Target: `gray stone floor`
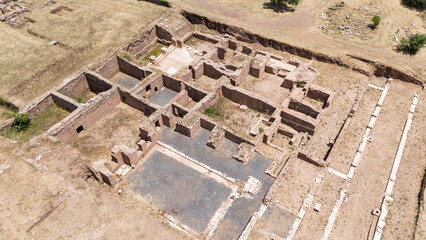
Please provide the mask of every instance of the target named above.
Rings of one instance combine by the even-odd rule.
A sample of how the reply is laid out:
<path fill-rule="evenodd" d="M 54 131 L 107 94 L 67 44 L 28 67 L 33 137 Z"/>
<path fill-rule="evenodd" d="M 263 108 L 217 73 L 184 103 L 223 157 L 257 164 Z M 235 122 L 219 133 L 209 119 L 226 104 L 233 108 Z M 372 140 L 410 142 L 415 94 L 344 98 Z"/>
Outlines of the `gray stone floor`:
<path fill-rule="evenodd" d="M 296 218 L 297 217 L 273 204 L 272 204 L 267 207 L 268 208 L 259 222 L 266 223 L 261 225 L 265 226 L 265 231 L 275 234 L 280 237 L 284 239 L 288 237 L 289 233 Z"/>
<path fill-rule="evenodd" d="M 206 144 L 211 132 L 203 128 L 202 127 L 192 139 L 184 135 L 174 131 L 170 128 L 164 127 L 160 136 L 160 141 L 165 143 L 171 146 L 175 149 L 185 154 L 190 157 L 226 174 L 231 177 L 245 182 L 250 175 L 262 181 L 265 175 L 264 172 L 267 168 L 270 162 L 271 161 L 259 154 L 256 154 L 252 160 L 245 164 L 239 162 L 232 158 L 233 154 L 237 151 L 238 145 L 235 143 L 226 139 L 219 147 L 217 150 L 210 148 Z"/>
<path fill-rule="evenodd" d="M 149 99 L 151 102 L 160 106 L 164 106 L 165 105 L 179 93 L 177 92 L 165 87 L 164 87 L 161 89 L 156 93 Z"/>
<path fill-rule="evenodd" d="M 234 178 L 245 182 L 250 175 L 260 180 L 262 185 L 260 191 L 252 199 L 244 198 L 239 198 L 235 200 L 222 220 L 219 224 L 214 234 L 213 239 L 237 239 L 240 235 L 249 221 L 254 212 L 259 210 L 263 199 L 275 180 L 271 177 L 264 173 L 270 162 L 271 161 L 259 154 L 258 154 L 249 162 L 245 164 L 237 161 L 232 158 L 238 147 L 238 145 L 228 140 L 221 144 L 217 150 L 210 148 L 206 144 L 211 132 L 205 129 L 201 128 L 193 138 L 190 138 L 174 131 L 167 127 L 163 127 L 160 136 L 160 141 L 168 145 L 192 158 L 205 164 Z"/>
<path fill-rule="evenodd" d="M 228 199 L 231 193 L 231 189 L 211 178 L 205 176 L 193 169 L 162 153 L 156 151 L 134 172 L 131 173 L 128 178 L 133 190 L 140 195 L 153 203 L 169 214 L 194 230 L 198 232 L 203 232 L 212 217 L 222 203 Z"/>
<path fill-rule="evenodd" d="M 111 80 L 114 82 L 115 82 L 122 87 L 129 89 L 130 89 L 137 85 L 140 81 L 138 79 L 124 73 L 119 71 Z"/>

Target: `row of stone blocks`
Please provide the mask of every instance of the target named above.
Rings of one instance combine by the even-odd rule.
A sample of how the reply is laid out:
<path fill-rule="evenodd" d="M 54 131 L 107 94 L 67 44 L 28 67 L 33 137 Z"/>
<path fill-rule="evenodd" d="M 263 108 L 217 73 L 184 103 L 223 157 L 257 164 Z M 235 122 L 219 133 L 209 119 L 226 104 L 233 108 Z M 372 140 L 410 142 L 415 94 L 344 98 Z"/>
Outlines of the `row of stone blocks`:
<path fill-rule="evenodd" d="M 402 159 L 403 150 L 405 146 L 407 138 L 408 132 L 411 128 L 412 120 L 418 101 L 419 95 L 415 94 L 409 112 L 404 128 L 398 148 L 394 161 L 389 179 L 386 188 L 384 196 L 382 203 L 379 218 L 376 227 L 376 231 L 375 231 L 373 240 L 380 240 L 382 235 L 383 230 L 386 224 L 385 220 L 388 214 L 388 210 L 387 208 L 388 204 L 393 201 L 393 198 L 391 197 L 395 183 L 400 163 Z"/>
<path fill-rule="evenodd" d="M 142 157 L 144 153 L 140 150 L 134 149 L 122 144 L 113 146 L 111 153 L 112 161 L 108 161 L 103 159 L 88 164 L 88 168 L 96 180 L 104 182 L 112 186 L 118 183 L 123 176 L 132 168 L 133 168 Z"/>

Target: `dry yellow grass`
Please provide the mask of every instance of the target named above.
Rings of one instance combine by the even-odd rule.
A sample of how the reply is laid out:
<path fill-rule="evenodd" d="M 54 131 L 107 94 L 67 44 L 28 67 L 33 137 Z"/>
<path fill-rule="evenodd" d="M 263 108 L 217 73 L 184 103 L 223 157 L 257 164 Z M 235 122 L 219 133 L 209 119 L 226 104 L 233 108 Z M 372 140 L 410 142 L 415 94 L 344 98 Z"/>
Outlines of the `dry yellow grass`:
<path fill-rule="evenodd" d="M 57 85 L 64 79 L 88 64 L 101 60 L 109 56 L 143 32 L 152 22 L 164 13 L 167 9 L 150 3 L 131 0 L 116 1 L 112 0 L 95 0 L 91 1 L 73 0 L 69 1 L 57 0 L 55 5 L 43 7 L 44 1 L 28 1 L 28 5 L 32 12 L 25 15 L 36 21 L 34 23 L 30 23 L 19 29 L 14 29 L 4 23 L 0 24 L 2 54 L 0 60 L 0 95 L 10 100 L 21 107 L 51 88 Z M 55 14 L 49 12 L 61 6 L 66 6 L 73 11 L 63 10 Z M 65 45 L 49 45 L 52 40 L 57 41 Z"/>

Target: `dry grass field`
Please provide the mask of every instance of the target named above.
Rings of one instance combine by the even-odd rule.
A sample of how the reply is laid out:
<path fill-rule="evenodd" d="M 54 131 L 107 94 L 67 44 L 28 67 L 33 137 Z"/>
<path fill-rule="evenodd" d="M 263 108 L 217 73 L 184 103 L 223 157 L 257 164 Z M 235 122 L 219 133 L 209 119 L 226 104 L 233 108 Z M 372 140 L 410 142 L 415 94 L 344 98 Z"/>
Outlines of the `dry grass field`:
<path fill-rule="evenodd" d="M 0 96 L 5 98 L 22 107 L 49 89 L 59 84 L 67 77 L 87 65 L 101 60 L 111 55 L 140 34 L 156 19 L 164 13 L 167 9 L 146 2 L 130 0 L 118 1 L 109 0 L 105 1 L 86 1 L 76 0 L 68 1 L 58 0 L 55 4 L 48 6 L 42 5 L 47 1 L 33 0 L 28 2 L 27 7 L 32 11 L 24 15 L 36 22 L 29 22 L 20 28 L 14 28 L 6 24 L 0 24 L 2 53 L 0 59 Z M 62 10 L 56 13 L 50 12 L 61 6 L 66 6 L 73 11 Z M 55 45 L 48 44 L 54 40 L 59 43 Z"/>
<path fill-rule="evenodd" d="M 26 0 L 25 4 L 30 11 L 22 15 L 31 20 L 19 28 L 0 21 L 0 97 L 13 103 L 21 109 L 74 74 L 117 53 L 121 48 L 134 40 L 157 20 L 168 12 L 186 10 L 290 44 L 336 57 L 371 73 L 374 65 L 348 56 L 354 55 L 400 68 L 426 81 L 426 48 L 414 56 L 403 55 L 392 49 L 397 28 L 409 28 L 411 32 L 426 32 L 426 22 L 419 12 L 401 5 L 399 0 L 346 0 L 344 9 L 332 19 L 343 19 L 370 4 L 382 7 L 382 21 L 377 29 L 367 31 L 371 38 L 364 40 L 352 37 L 337 29 L 339 22 L 329 22 L 320 15 L 341 1 L 301 0 L 299 5 L 288 9 L 277 9 L 270 5 L 268 0 L 171 0 L 172 9 L 138 0 L 54 0 Z M 312 83 L 335 93 L 330 107 L 311 99 L 313 105 L 324 106 L 314 135 L 298 133 L 296 144 L 289 144 L 291 137 L 277 134 L 273 145 L 260 144 L 260 152 L 270 160 L 285 156 L 284 166 L 261 204 L 277 204 L 296 219 L 307 196 L 312 195 L 312 201 L 293 239 L 321 239 L 341 190 L 348 190 L 328 239 L 369 239 L 369 231 L 375 223 L 372 211 L 380 207 L 414 94 L 420 95 L 393 191 L 382 239 L 412 239 L 417 230 L 416 239 L 423 239 L 426 234 L 426 210 L 418 216 L 418 196 L 426 164 L 426 92 L 418 85 L 394 79 L 390 87 L 353 179 L 347 179 L 348 172 L 387 79 L 354 71 L 348 67 L 323 62 L 312 59 L 312 66 L 319 74 Z M 120 143 L 134 147 L 141 139 L 141 124 L 154 116 L 121 102 L 104 117 L 82 132 L 69 144 L 43 134 L 50 126 L 71 114 L 61 108 L 56 109 L 54 104 L 35 118 L 27 131 L 16 135 L 6 130 L 0 134 L 0 239 L 196 239 L 164 218 L 165 212 L 153 200 L 134 193 L 129 182 L 125 177 L 113 187 L 94 179 L 88 168 L 88 163 L 111 158 L 111 148 Z M 269 115 L 253 110 L 243 110 L 239 104 L 222 96 L 210 106 L 214 111 L 210 117 L 220 125 L 226 126 L 237 134 L 251 141 L 256 138 L 248 133 L 260 118 L 270 119 Z M 267 98 L 280 107 L 292 91 L 281 87 L 283 78 L 268 73 L 259 79 L 249 75 L 239 87 Z M 236 41 L 241 45 L 279 55 L 285 60 L 296 57 L 307 63 L 311 60 L 263 46 Z M 211 93 L 222 83 L 210 77 L 203 76 L 190 84 Z M 132 59 L 146 66 L 151 54 L 160 56 L 162 44 L 158 43 L 139 58 Z M 321 161 L 329 157 L 325 166 L 317 166 L 297 157 L 297 151 L 305 152 Z M 262 220 L 255 228 L 248 239 L 272 239 L 264 232 Z M 363 95 L 348 127 L 340 132 L 359 93 Z M 0 105 L 0 125 L 17 113 Z M 97 95 L 88 88 L 78 102 L 90 105 L 90 98 Z M 195 29 L 204 33 L 223 36 L 199 24 Z M 193 39 L 185 44 L 199 47 Z M 321 204 L 321 210 L 313 210 L 314 204 Z M 196 104 L 195 100 L 190 100 L 189 109 Z M 138 166 L 132 165 L 128 171 L 133 172 Z M 203 45 L 208 51 L 214 44 Z M 198 113 L 210 115 L 204 110 Z M 337 135 L 340 140 L 333 143 Z"/>

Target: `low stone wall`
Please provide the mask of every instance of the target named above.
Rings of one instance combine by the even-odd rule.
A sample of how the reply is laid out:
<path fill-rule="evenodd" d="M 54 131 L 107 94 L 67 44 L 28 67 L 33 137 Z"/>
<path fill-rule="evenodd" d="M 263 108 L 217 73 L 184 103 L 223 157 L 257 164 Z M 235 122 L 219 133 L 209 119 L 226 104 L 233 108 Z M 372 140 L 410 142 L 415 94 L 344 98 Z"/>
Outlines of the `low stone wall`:
<path fill-rule="evenodd" d="M 321 160 L 313 158 L 313 157 L 308 156 L 308 154 L 304 153 L 299 151 L 297 157 L 302 160 L 315 165 L 315 166 L 324 167 L 327 165 L 325 162 L 321 162 Z"/>
<path fill-rule="evenodd" d="M 28 117 L 31 119 L 33 119 L 38 115 L 47 109 L 50 105 L 54 104 L 54 101 L 52 96 L 51 93 L 47 93 L 49 94 L 46 94 L 40 98 L 33 104 L 24 109 L 24 112 L 28 113 Z"/>
<path fill-rule="evenodd" d="M 212 64 L 205 62 L 204 63 L 203 69 L 204 71 L 203 75 L 205 75 L 209 77 L 214 79 L 218 79 L 224 75 L 223 73 Z"/>
<path fill-rule="evenodd" d="M 53 102 L 59 107 L 70 112 L 72 112 L 77 109 L 80 104 L 73 99 L 69 98 L 69 97 L 57 92 L 52 92 L 51 97 L 52 95 Z"/>
<path fill-rule="evenodd" d="M 117 54 L 117 61 L 119 68 L 120 71 L 137 79 L 141 80 L 151 74 L 151 71 L 146 70 L 135 65 L 125 60 L 119 56 Z"/>
<path fill-rule="evenodd" d="M 156 107 L 147 100 L 142 98 L 139 98 L 122 89 L 119 90 L 121 101 L 124 103 L 144 113 L 148 117 L 152 114 L 157 110 Z"/>
<path fill-rule="evenodd" d="M 178 117 L 182 118 L 186 116 L 188 113 L 190 111 L 186 108 L 180 105 L 176 104 L 173 104 L 171 105 L 173 114 Z"/>
<path fill-rule="evenodd" d="M 319 111 L 315 110 L 313 106 L 307 102 L 302 100 L 303 101 L 297 101 L 293 99 L 290 99 L 288 107 L 293 110 L 300 112 L 309 116 L 315 119 L 317 118 L 320 113 Z"/>
<path fill-rule="evenodd" d="M 205 41 L 216 44 L 220 41 L 218 38 L 212 35 L 205 34 L 197 32 L 194 32 L 193 35 L 193 37 L 200 39 L 204 41 Z"/>
<path fill-rule="evenodd" d="M 188 19 L 193 24 L 201 24 L 222 34 L 228 34 L 235 37 L 240 41 L 252 43 L 258 43 L 265 47 L 270 47 L 280 51 L 284 51 L 308 59 L 315 59 L 322 62 L 336 64 L 340 66 L 343 66 L 366 75 L 370 75 L 363 70 L 350 65 L 351 64 L 346 63 L 340 58 L 329 56 L 328 55 L 292 45 L 269 38 L 264 37 L 260 35 L 249 32 L 242 28 L 218 22 L 197 14 L 186 11 L 182 11 L 182 15 Z M 420 85 L 424 85 L 424 82 L 419 78 L 408 73 L 404 73 L 403 71 L 387 65 L 369 60 L 364 59 L 362 60 L 374 64 L 374 75 L 378 77 L 394 78 Z"/>
<path fill-rule="evenodd" d="M 163 75 L 163 83 L 164 87 L 166 87 L 174 91 L 179 92 L 182 90 L 182 84 L 181 86 L 182 81 L 176 79 L 166 75 Z"/>
<path fill-rule="evenodd" d="M 193 86 L 187 85 L 189 84 L 185 84 L 185 89 L 188 93 L 188 94 L 191 98 L 193 101 L 198 102 L 202 100 L 206 95 L 207 97 L 207 93 L 204 92 L 197 88 Z"/>
<path fill-rule="evenodd" d="M 77 129 L 82 130 L 87 129 L 112 110 L 121 102 L 119 91 L 115 88 L 113 88 L 106 92 L 102 93 L 95 97 L 94 101 L 88 102 L 91 104 L 81 111 L 77 112 L 71 116 L 66 121 L 62 121 L 58 127 L 53 130 L 50 134 L 53 136 L 58 138 L 66 143 L 71 141 L 78 135 Z"/>
<path fill-rule="evenodd" d="M 313 135 L 316 129 L 316 123 L 314 120 L 303 114 L 290 109 L 286 109 L 281 111 L 282 122 L 290 126 L 296 130 L 302 132 L 306 132 L 310 134 L 311 135 Z"/>
<path fill-rule="evenodd" d="M 255 94 L 240 88 L 234 87 L 228 84 L 224 84 L 226 85 L 222 85 L 221 91 L 223 96 L 232 101 L 239 104 L 248 106 L 250 108 L 266 114 L 272 114 L 276 109 L 269 101 L 260 96 L 255 95 Z"/>
<path fill-rule="evenodd" d="M 156 73 L 149 76 L 149 78 L 150 79 L 145 85 L 141 86 L 141 87 L 139 91 L 137 91 L 137 95 L 139 95 L 145 98 L 149 98 L 153 96 L 154 94 L 164 86 L 163 79 L 163 75 L 160 73 Z"/>
<path fill-rule="evenodd" d="M 87 80 L 88 86 L 89 84 L 89 89 L 93 92 L 97 94 L 110 90 L 112 88 L 113 84 L 108 80 L 104 78 L 100 75 L 96 73 L 92 72 L 85 72 L 85 76 Z"/>
<path fill-rule="evenodd" d="M 143 33 L 139 38 L 128 45 L 124 48 L 123 47 L 123 51 L 130 53 L 130 54 L 135 56 L 138 58 L 142 56 L 148 49 L 156 43 L 157 39 L 156 26 L 152 27 L 148 30 Z"/>
<path fill-rule="evenodd" d="M 116 56 L 113 56 L 101 67 L 95 72 L 97 73 L 103 77 L 108 79 L 115 75 L 119 70 L 119 68 Z"/>
<path fill-rule="evenodd" d="M 324 107 L 328 107 L 333 98 L 335 94 L 335 93 L 329 90 L 313 84 L 310 84 L 306 96 L 313 99 L 324 102 Z"/>
<path fill-rule="evenodd" d="M 89 89 L 89 85 L 84 72 L 81 73 L 75 77 L 74 77 L 64 85 L 63 86 L 59 88 L 58 92 L 72 98 L 75 98 L 76 96 L 80 96 L 86 91 Z"/>

